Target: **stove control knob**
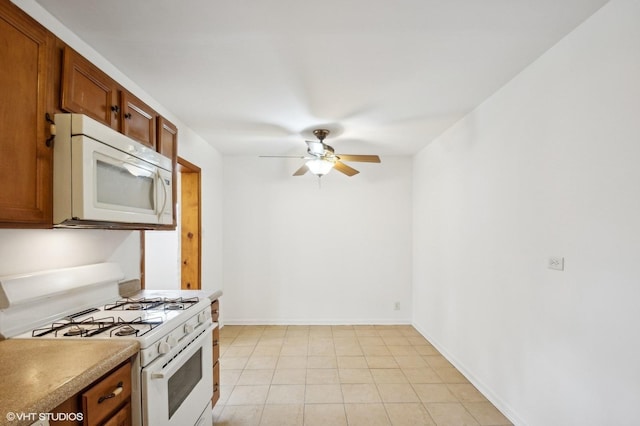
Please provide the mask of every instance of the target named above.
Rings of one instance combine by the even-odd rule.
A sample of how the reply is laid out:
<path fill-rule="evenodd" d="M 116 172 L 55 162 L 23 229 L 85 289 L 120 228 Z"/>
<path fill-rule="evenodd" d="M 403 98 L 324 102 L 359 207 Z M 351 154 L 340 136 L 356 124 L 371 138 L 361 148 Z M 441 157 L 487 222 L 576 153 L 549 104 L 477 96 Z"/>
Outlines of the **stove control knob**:
<path fill-rule="evenodd" d="M 160 342 L 158 348 L 158 353 L 162 355 L 166 354 L 167 353 L 171 350 L 171 346 L 166 342 Z"/>
<path fill-rule="evenodd" d="M 167 342 L 170 347 L 173 347 L 177 345 L 177 340 L 174 336 L 170 336 L 167 338 Z"/>
<path fill-rule="evenodd" d="M 203 312 L 198 315 L 198 322 L 199 324 L 203 324 L 206 320 L 206 314 L 207 313 Z"/>
<path fill-rule="evenodd" d="M 194 330 L 194 326 L 190 324 L 186 324 L 184 327 L 184 332 L 187 334 L 191 334 Z"/>

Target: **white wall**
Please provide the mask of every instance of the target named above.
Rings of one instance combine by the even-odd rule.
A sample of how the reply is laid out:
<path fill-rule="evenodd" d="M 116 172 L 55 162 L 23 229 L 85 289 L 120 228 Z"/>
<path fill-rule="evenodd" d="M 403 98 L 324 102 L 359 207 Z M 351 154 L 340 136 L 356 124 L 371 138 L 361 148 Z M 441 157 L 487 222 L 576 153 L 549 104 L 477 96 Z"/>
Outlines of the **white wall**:
<path fill-rule="evenodd" d="M 411 271 L 411 159 L 407 157 L 382 157 L 382 164 L 353 164 L 362 173 L 350 178 L 333 171 L 322 179 L 321 190 L 314 176 L 292 177 L 292 173 L 300 166 L 300 160 L 236 157 L 224 157 L 224 266 L 226 323 L 401 323 L 410 321 Z M 392 310 L 396 301 L 401 303 L 401 311 Z"/>
<path fill-rule="evenodd" d="M 518 425 L 638 425 L 640 401 L 640 199 L 640 1 L 613 0 L 453 128 L 417 155 L 414 162 L 414 324 Z M 548 256 L 564 256 L 566 269 L 562 272 L 546 269 Z"/>
<path fill-rule="evenodd" d="M 78 229 L 31 230 L 0 229 L 0 276 L 11 275 L 97 263 L 109 261 L 119 263 L 127 279 L 139 277 L 140 254 L 139 249 L 139 232 L 135 231 L 92 230 Z"/>

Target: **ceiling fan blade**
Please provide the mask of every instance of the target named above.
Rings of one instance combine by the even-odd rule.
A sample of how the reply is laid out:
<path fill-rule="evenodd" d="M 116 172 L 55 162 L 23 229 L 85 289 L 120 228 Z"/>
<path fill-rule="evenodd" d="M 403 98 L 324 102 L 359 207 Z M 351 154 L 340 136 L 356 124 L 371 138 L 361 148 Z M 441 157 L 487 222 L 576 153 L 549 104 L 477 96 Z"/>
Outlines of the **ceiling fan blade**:
<path fill-rule="evenodd" d="M 323 155 L 325 150 L 324 144 L 322 142 L 316 141 L 308 141 L 308 140 L 304 142 L 306 142 L 308 146 L 308 151 L 310 154 L 317 155 Z"/>
<path fill-rule="evenodd" d="M 381 161 L 378 155 L 358 155 L 342 154 L 338 154 L 339 159 L 343 161 L 358 162 L 380 163 Z"/>
<path fill-rule="evenodd" d="M 348 176 L 352 176 L 359 173 L 359 171 L 345 164 L 340 161 L 336 161 L 334 164 L 334 169 L 335 169 Z"/>
<path fill-rule="evenodd" d="M 305 164 L 299 168 L 296 172 L 294 172 L 293 176 L 300 176 L 306 174 L 309 169 L 308 168 L 306 164 Z"/>

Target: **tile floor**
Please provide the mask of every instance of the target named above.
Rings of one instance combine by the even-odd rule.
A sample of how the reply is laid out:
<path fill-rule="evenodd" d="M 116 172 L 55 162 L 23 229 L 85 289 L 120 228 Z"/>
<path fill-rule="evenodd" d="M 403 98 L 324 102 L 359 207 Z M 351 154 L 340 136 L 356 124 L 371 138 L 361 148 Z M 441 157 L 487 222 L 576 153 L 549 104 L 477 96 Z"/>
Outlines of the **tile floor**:
<path fill-rule="evenodd" d="M 229 426 L 252 425 L 303 426 L 448 425 L 508 425 L 512 424 L 478 390 L 411 326 L 225 326 L 220 330 L 221 396 L 214 410 L 214 424 Z"/>

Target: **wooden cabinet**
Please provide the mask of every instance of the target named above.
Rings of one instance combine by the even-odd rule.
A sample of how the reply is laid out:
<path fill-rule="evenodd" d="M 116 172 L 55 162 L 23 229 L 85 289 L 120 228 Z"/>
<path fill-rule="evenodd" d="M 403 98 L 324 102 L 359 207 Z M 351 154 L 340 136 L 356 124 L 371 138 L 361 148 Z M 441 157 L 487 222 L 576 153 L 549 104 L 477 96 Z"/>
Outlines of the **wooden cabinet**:
<path fill-rule="evenodd" d="M 176 225 L 177 179 L 177 129 L 175 125 L 162 117 L 152 108 L 124 88 L 81 55 L 69 47 L 65 45 L 63 57 L 61 91 L 61 107 L 64 111 L 84 114 L 116 130 L 172 159 L 173 171 L 173 225 L 159 225 L 155 229 L 175 229 Z"/>
<path fill-rule="evenodd" d="M 171 159 L 172 161 L 172 184 L 173 216 L 174 222 L 171 228 L 175 229 L 176 225 L 176 206 L 178 198 L 177 191 L 177 161 L 178 139 L 178 131 L 175 125 L 161 116 L 158 116 L 157 121 L 157 143 L 156 148 L 159 153 Z"/>
<path fill-rule="evenodd" d="M 97 67 L 63 42 L 8 0 L 0 0 L 0 186 L 0 228 L 51 228 L 53 204 L 53 139 L 51 135 L 54 114 L 58 112 L 71 112 L 84 114 L 160 152 L 173 159 L 174 225 L 159 225 L 156 229 L 175 229 L 176 176 L 177 130 L 173 124 L 158 117 L 158 113 L 125 89 Z"/>
<path fill-rule="evenodd" d="M 219 344 L 220 340 L 219 333 L 219 327 L 217 323 L 213 331 L 213 376 L 213 389 L 212 406 L 214 406 L 220 397 L 220 367 L 219 360 L 220 348 Z M 212 321 L 217 322 L 219 317 L 219 300 L 214 300 L 211 304 Z"/>
<path fill-rule="evenodd" d="M 139 142 L 155 149 L 156 145 L 156 119 L 157 113 L 134 95 L 122 88 L 119 84 L 77 52 L 67 46 L 64 49 L 63 60 L 61 96 L 61 106 L 63 110 L 70 112 L 84 114 L 102 123 L 115 129 Z"/>
<path fill-rule="evenodd" d="M 131 420 L 131 405 L 132 404 L 128 403 L 124 406 L 114 415 L 106 422 L 105 422 L 103 426 L 126 426 L 131 425 L 132 421 Z"/>
<path fill-rule="evenodd" d="M 125 404 L 130 403 L 131 397 L 131 364 L 127 363 L 122 366 L 96 383 L 87 390 L 81 394 L 82 404 L 82 410 L 84 414 L 84 425 L 95 425 L 103 423 L 104 419 L 109 419 L 116 416 L 122 417 L 121 408 Z M 130 424 L 130 414 L 129 417 L 129 422 L 124 424 Z"/>
<path fill-rule="evenodd" d="M 218 322 L 219 316 L 219 300 L 216 299 L 216 300 L 211 303 L 211 311 L 212 321 L 214 322 Z"/>
<path fill-rule="evenodd" d="M 56 72 L 53 67 L 55 51 L 55 37 L 43 27 L 7 0 L 0 0 L 0 178 L 0 227 L 52 227 L 52 148 L 47 141 L 50 135 L 45 113 L 55 113 L 54 105 L 56 101 L 54 83 Z"/>
<path fill-rule="evenodd" d="M 175 125 L 160 115 L 157 122 L 157 151 L 161 154 L 171 159 L 174 170 L 177 162 L 177 137 L 178 131 Z"/>
<path fill-rule="evenodd" d="M 115 129 L 119 129 L 120 107 L 117 84 L 112 79 L 74 50 L 67 46 L 65 46 L 63 56 L 62 82 L 61 89 L 61 106 L 63 110 L 84 114 Z"/>
<path fill-rule="evenodd" d="M 123 90 L 121 94 L 122 123 L 120 131 L 124 134 L 139 142 L 156 150 L 156 112 L 132 94 Z"/>
<path fill-rule="evenodd" d="M 131 426 L 132 422 L 131 411 L 131 363 L 127 362 L 118 367 L 95 382 L 81 392 L 70 398 L 51 412 L 56 413 L 82 413 L 82 422 L 70 421 L 55 422 L 56 425 L 64 426 L 77 425 L 92 426 L 96 425 L 109 426 Z"/>

